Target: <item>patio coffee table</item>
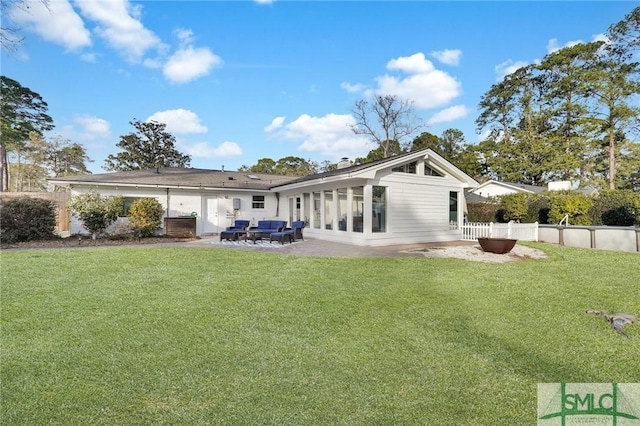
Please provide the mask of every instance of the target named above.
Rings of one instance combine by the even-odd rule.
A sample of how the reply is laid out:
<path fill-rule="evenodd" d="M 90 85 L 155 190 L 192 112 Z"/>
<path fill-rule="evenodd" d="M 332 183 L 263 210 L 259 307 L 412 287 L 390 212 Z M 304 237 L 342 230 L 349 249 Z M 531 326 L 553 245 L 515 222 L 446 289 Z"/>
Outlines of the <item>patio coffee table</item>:
<path fill-rule="evenodd" d="M 250 230 L 245 232 L 244 240 L 251 239 L 254 243 L 255 244 L 257 239 L 262 240 L 263 236 L 262 231 L 257 230 L 255 231 Z"/>

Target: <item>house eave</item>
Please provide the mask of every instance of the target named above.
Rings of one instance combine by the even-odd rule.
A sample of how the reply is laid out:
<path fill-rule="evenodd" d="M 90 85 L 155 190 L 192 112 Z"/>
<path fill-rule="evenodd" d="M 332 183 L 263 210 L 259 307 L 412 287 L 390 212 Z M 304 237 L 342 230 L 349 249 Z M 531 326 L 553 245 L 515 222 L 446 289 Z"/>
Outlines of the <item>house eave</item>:
<path fill-rule="evenodd" d="M 270 188 L 245 188 L 234 186 L 235 187 L 197 185 L 199 186 L 189 185 L 152 184 L 134 183 L 102 182 L 90 181 L 63 181 L 49 180 L 50 183 L 58 186 L 71 188 L 86 187 L 136 188 L 167 189 L 193 190 L 214 191 L 243 192 L 263 192 L 268 193 Z"/>

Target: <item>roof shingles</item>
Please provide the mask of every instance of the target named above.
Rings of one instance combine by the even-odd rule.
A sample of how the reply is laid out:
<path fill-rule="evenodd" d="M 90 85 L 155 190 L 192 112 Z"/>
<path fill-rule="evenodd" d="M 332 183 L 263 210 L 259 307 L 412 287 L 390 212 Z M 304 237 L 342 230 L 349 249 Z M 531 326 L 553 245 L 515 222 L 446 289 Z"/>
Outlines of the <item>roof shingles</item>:
<path fill-rule="evenodd" d="M 274 186 L 287 183 L 298 178 L 294 176 L 286 176 L 230 171 L 186 168 L 160 168 L 158 169 L 140 170 L 56 178 L 49 181 L 58 184 L 95 184 L 126 185 L 130 186 L 137 185 L 147 185 L 163 187 L 188 187 L 221 188 L 267 190 Z"/>

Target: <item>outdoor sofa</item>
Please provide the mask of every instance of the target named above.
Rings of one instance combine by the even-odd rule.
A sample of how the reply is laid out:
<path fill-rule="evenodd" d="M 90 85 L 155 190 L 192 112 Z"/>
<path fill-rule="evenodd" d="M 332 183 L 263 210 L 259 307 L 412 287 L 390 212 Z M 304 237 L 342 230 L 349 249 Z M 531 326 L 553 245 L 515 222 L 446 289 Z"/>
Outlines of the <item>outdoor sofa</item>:
<path fill-rule="evenodd" d="M 286 227 L 287 222 L 279 220 L 263 220 L 258 222 L 257 226 L 250 227 L 247 232 L 247 238 L 253 239 L 254 244 L 257 239 L 267 238 L 273 233 L 278 232 L 282 232 Z"/>

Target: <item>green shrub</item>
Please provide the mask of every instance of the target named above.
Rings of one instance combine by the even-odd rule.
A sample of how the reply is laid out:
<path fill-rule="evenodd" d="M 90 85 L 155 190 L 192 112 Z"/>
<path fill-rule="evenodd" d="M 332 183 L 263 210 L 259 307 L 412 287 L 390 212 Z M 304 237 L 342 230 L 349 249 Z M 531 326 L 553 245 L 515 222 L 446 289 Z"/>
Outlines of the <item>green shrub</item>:
<path fill-rule="evenodd" d="M 570 224 L 575 225 L 592 225 L 593 221 L 590 212 L 594 204 L 593 199 L 585 194 L 569 192 L 557 192 L 549 195 L 550 208 L 549 213 L 549 222 L 557 224 L 568 214 Z"/>
<path fill-rule="evenodd" d="M 122 197 L 104 197 L 97 193 L 93 192 L 79 195 L 73 197 L 69 204 L 69 208 L 73 210 L 73 214 L 83 222 L 83 226 L 92 234 L 92 238 L 94 239 L 103 232 L 111 224 L 117 219 L 124 209 L 124 201 Z"/>
<path fill-rule="evenodd" d="M 496 222 L 498 210 L 500 209 L 500 205 L 496 203 L 473 203 L 467 205 L 468 212 L 467 219 L 470 222 Z"/>
<path fill-rule="evenodd" d="M 0 240 L 4 243 L 9 243 L 29 241 L 51 239 L 55 237 L 56 215 L 55 206 L 53 202 L 48 200 L 37 198 L 22 197 L 0 202 Z"/>
<path fill-rule="evenodd" d="M 532 223 L 537 222 L 540 224 L 549 224 L 549 213 L 550 209 L 549 204 L 549 197 L 545 194 L 527 194 L 527 213 L 524 222 L 527 223 Z"/>
<path fill-rule="evenodd" d="M 597 196 L 594 201 L 594 205 L 591 212 L 595 224 L 611 226 L 625 226 L 640 225 L 640 194 L 629 190 L 603 190 Z"/>
<path fill-rule="evenodd" d="M 137 236 L 144 237 L 153 236 L 158 228 L 160 227 L 164 210 L 161 204 L 154 198 L 141 198 L 136 200 L 130 205 L 127 216 L 132 229 Z"/>
<path fill-rule="evenodd" d="M 501 198 L 501 204 L 503 211 L 503 216 L 506 221 L 511 221 L 522 222 L 526 218 L 528 209 L 527 204 L 527 194 L 523 193 L 513 193 L 504 195 Z"/>

